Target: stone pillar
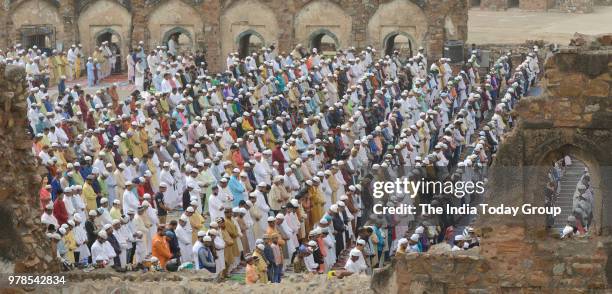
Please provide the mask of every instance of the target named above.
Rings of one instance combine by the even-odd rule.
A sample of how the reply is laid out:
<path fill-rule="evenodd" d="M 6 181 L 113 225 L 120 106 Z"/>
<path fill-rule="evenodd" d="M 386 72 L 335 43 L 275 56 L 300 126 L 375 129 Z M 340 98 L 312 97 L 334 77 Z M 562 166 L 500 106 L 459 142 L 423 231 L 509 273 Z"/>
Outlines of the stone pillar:
<path fill-rule="evenodd" d="M 147 28 L 147 15 L 148 11 L 145 5 L 145 0 L 132 0 L 131 4 L 132 22 L 132 26 L 130 29 L 129 43 L 132 48 L 136 48 L 140 41 L 144 41 L 145 45 L 145 50 L 148 50 L 148 39 L 146 34 Z"/>
<path fill-rule="evenodd" d="M 25 81 L 25 71 L 23 67 L 0 65 L 0 157 L 12 160 L 0 160 L 0 169 L 5 171 L 0 180 L 0 220 L 3 224 L 0 235 L 0 265 L 10 272 L 23 273 L 46 273 L 59 271 L 59 264 L 56 257 L 56 251 L 52 249 L 43 226 L 40 221 L 41 213 L 38 194 L 40 187 L 41 179 L 40 175 L 46 174 L 46 170 L 40 170 L 31 151 L 32 140 L 25 130 L 28 123 L 26 115 L 27 108 L 26 97 L 27 85 Z"/>
<path fill-rule="evenodd" d="M 220 17 L 222 9 L 222 5 L 220 0 L 212 0 L 210 1 L 204 1 L 201 6 L 200 11 L 205 12 L 207 17 L 204 18 L 203 39 L 203 50 L 205 50 L 205 54 L 208 65 L 208 70 L 212 72 L 218 72 L 224 69 L 225 58 L 221 54 L 221 46 Z"/>
<path fill-rule="evenodd" d="M 352 30 L 351 35 L 352 44 L 349 46 L 354 46 L 358 51 L 366 47 L 367 39 L 366 32 L 369 19 L 372 13 L 376 10 L 371 8 L 375 6 L 369 1 L 353 1 L 347 8 L 348 12 L 352 17 Z"/>
<path fill-rule="evenodd" d="M 7 29 L 4 29 L 0 30 L 0 47 L 3 50 L 9 46 L 9 41 L 10 37 L 9 32 L 10 32 L 9 25 L 9 7 L 7 6 L 1 5 L 0 8 L 0 25 Z"/>
<path fill-rule="evenodd" d="M 64 50 L 66 50 L 73 44 L 77 43 L 77 22 L 75 2 L 74 0 L 60 0 L 60 5 L 59 9 L 63 24 L 63 36 L 57 36 L 58 41 L 62 41 L 64 46 Z"/>

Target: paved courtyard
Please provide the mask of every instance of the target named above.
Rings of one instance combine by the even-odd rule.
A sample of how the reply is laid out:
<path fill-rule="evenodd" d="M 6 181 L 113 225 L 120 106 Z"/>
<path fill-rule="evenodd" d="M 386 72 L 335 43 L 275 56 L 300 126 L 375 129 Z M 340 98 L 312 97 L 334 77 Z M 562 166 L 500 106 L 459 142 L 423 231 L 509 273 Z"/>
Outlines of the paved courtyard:
<path fill-rule="evenodd" d="M 510 9 L 506 11 L 484 11 L 477 8 L 469 10 L 468 29 L 468 44 L 473 43 L 481 44 L 488 43 L 521 43 L 528 39 L 535 40 L 540 39 L 561 44 L 567 44 L 575 32 L 589 34 L 612 33 L 612 7 L 601 7 L 597 6 L 594 13 L 586 14 L 579 14 L 552 12 L 528 12 L 517 9 Z"/>

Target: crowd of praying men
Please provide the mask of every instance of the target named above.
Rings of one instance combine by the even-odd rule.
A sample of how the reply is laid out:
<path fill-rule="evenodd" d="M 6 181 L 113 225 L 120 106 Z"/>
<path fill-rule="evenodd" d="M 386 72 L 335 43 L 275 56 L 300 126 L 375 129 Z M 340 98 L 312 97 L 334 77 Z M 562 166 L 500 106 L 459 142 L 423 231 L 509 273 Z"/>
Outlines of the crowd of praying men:
<path fill-rule="evenodd" d="M 246 283 L 279 282 L 288 267 L 296 272 L 331 273 L 340 277 L 381 267 L 392 255 L 425 251 L 439 243 L 454 251 L 479 246 L 473 227 L 455 233 L 458 218 L 454 215 L 379 216 L 370 211 L 374 204 L 429 203 L 435 206 L 472 204 L 483 200 L 481 195 L 467 195 L 461 198 L 443 194 L 419 194 L 414 198 L 391 194 L 378 199 L 372 197 L 373 182 L 402 178 L 447 181 L 476 181 L 486 179 L 486 171 L 501 141 L 514 124 L 510 111 L 539 79 L 538 48 L 532 48 L 521 64 L 513 66 L 512 54 L 501 56 L 488 70 L 479 67 L 477 50 L 453 69 L 450 58 L 428 61 L 424 48 L 406 60 L 398 52 L 383 57 L 373 48 L 340 50 L 333 56 L 324 56 L 299 44 L 288 54 L 267 46 L 245 57 L 229 53 L 226 72 L 212 74 L 187 51 L 177 57 L 161 45 L 150 54 L 156 58 L 140 59 L 151 72 L 148 80 L 128 97 L 119 97 L 116 84 L 90 94 L 79 83 L 50 96 L 48 87 L 37 85 L 29 72 L 28 115 L 34 154 L 46 169 L 40 189 L 41 220 L 66 269 L 111 267 L 117 270 L 174 271 L 186 268 L 205 270 L 221 278 L 246 265 Z M 37 59 L 21 51 L 8 54 L 1 62 L 23 65 Z"/>

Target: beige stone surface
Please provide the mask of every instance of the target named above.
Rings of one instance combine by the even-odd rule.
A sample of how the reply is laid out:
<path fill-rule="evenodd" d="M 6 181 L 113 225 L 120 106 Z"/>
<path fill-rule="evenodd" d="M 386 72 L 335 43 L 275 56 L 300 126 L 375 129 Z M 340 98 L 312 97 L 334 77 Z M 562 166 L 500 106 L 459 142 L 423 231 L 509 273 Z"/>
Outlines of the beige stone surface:
<path fill-rule="evenodd" d="M 476 9 L 469 10 L 468 30 L 468 43 L 521 43 L 527 40 L 537 40 L 541 39 L 550 42 L 557 42 L 561 44 L 567 44 L 569 39 L 577 32 L 588 34 L 612 33 L 612 6 L 596 7 L 595 12 L 588 14 L 573 14 L 554 12 L 529 12 L 516 9 L 510 9 L 506 11 L 487 11 Z"/>

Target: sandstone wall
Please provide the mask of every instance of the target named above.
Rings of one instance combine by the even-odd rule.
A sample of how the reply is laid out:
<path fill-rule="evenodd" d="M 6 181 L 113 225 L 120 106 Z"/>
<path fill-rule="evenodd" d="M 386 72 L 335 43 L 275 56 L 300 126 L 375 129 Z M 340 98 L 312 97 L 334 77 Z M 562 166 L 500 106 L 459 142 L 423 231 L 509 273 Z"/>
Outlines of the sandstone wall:
<path fill-rule="evenodd" d="M 241 34 L 252 32 L 262 37 L 265 45 L 276 44 L 280 51 L 290 52 L 298 42 L 308 46 L 311 40 L 319 31 L 331 34 L 341 48 L 354 46 L 360 49 L 372 44 L 382 51 L 385 39 L 397 33 L 409 36 L 415 49 L 424 46 L 433 61 L 442 55 L 444 42 L 450 39 L 467 40 L 467 1 L 374 0 L 318 0 L 296 1 L 274 0 L 237 0 L 233 1 L 215 0 L 204 1 L 196 0 L 85 0 L 81 1 L 61 0 L 17 0 L 10 3 L 0 14 L 0 23 L 8 33 L 7 37 L 0 38 L 0 46 L 6 46 L 21 42 L 20 30 L 25 23 L 35 25 L 49 25 L 55 28 L 57 44 L 66 48 L 74 43 L 83 43 L 85 54 L 91 54 L 96 44 L 96 37 L 99 32 L 110 31 L 119 37 L 123 57 L 130 46 L 134 46 L 143 40 L 148 49 L 162 44 L 166 32 L 173 30 L 187 31 L 191 36 L 194 47 L 205 50 L 214 71 L 221 70 L 227 53 L 238 50 L 238 41 Z"/>
<path fill-rule="evenodd" d="M 26 96 L 25 72 L 22 68 L 0 64 L 0 159 L 0 170 L 4 171 L 0 179 L 0 233 L 0 267 L 3 272 L 53 272 L 58 270 L 58 264 L 53 261 L 53 252 L 49 246 L 43 226 L 40 222 L 40 216 L 38 194 L 41 171 L 36 168 L 35 160 L 31 153 L 31 139 L 26 132 L 27 119 L 26 114 L 27 107 Z"/>

